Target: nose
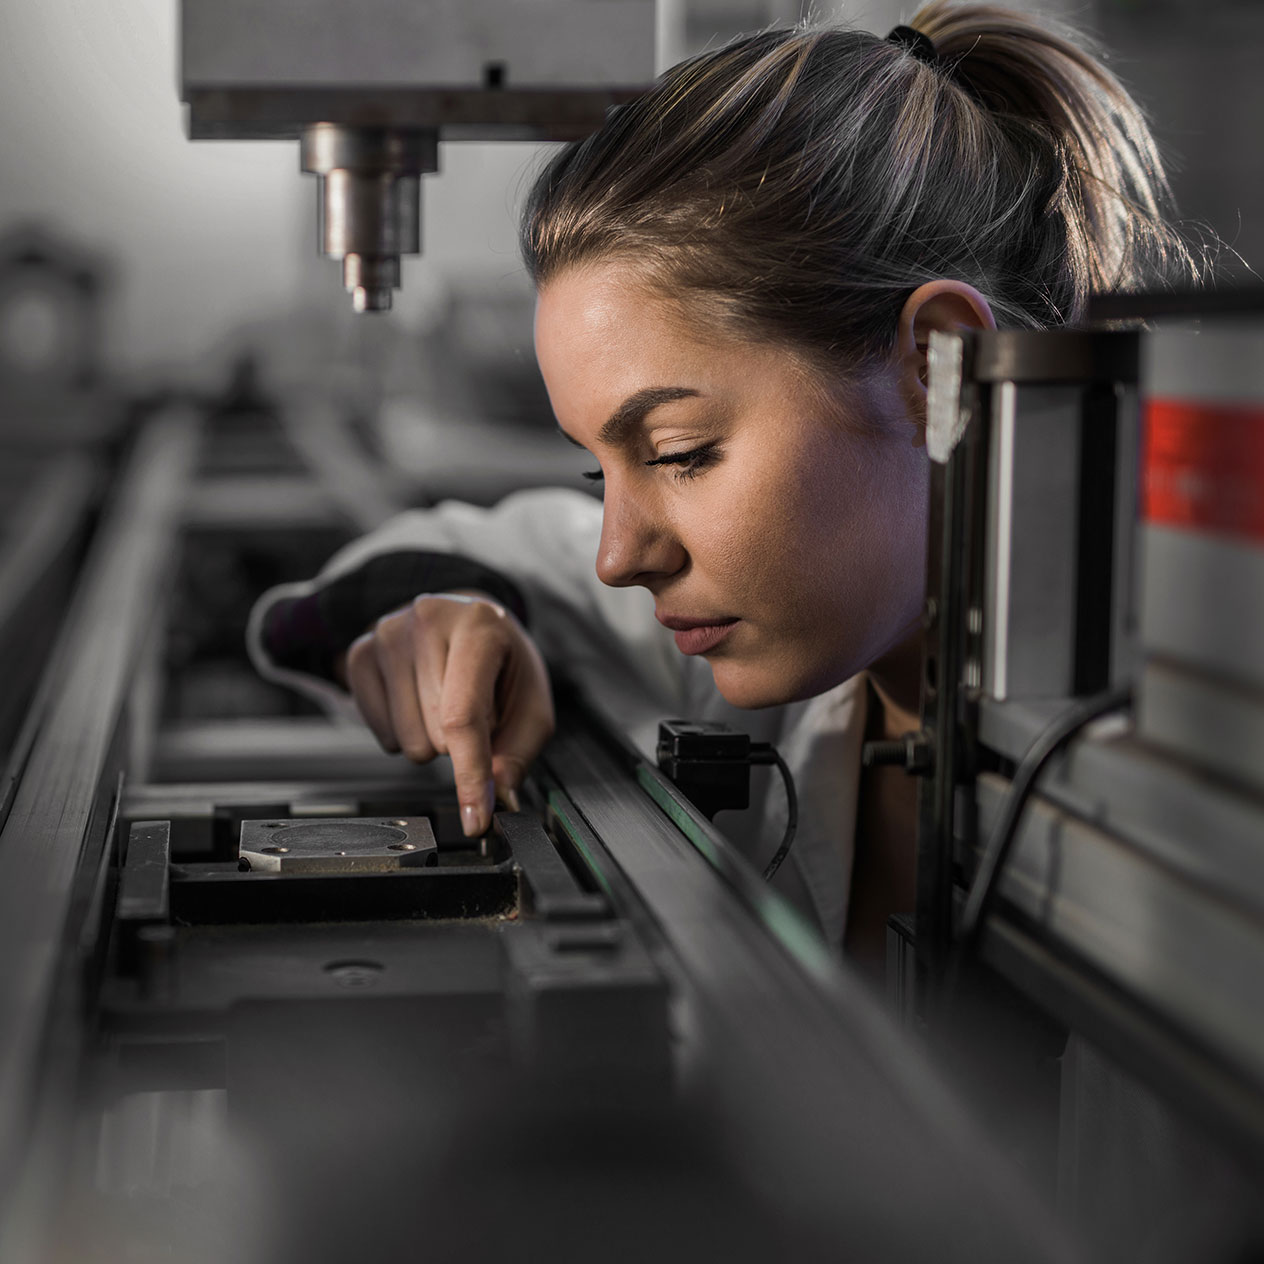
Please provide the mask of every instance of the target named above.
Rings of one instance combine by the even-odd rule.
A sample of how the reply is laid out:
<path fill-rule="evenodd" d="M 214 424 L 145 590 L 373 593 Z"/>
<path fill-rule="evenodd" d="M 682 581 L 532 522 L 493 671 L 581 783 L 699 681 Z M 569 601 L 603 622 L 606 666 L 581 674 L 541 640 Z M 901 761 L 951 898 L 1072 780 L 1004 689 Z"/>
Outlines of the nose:
<path fill-rule="evenodd" d="M 685 565 L 687 553 L 678 535 L 654 508 L 626 491 L 620 491 L 608 477 L 604 499 L 602 529 L 596 566 L 597 577 L 607 586 L 620 587 L 639 585 L 652 588 L 657 580 L 673 575 Z"/>

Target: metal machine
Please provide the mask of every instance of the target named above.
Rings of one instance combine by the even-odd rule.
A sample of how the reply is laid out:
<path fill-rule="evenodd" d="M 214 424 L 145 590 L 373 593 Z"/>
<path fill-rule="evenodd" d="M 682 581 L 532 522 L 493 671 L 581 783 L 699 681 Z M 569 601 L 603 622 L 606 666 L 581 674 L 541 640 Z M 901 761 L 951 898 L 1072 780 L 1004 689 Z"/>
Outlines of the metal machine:
<path fill-rule="evenodd" d="M 320 251 L 342 262 L 344 282 L 357 311 L 387 311 L 400 281 L 400 257 L 420 251 L 420 176 L 437 170 L 439 140 L 571 140 L 598 127 L 607 109 L 644 90 L 654 76 L 656 0 L 486 0 L 474 5 L 455 0 L 409 5 L 390 0 L 253 3 L 249 0 L 181 0 L 181 88 L 191 139 L 299 139 L 302 169 L 319 177 Z"/>
<path fill-rule="evenodd" d="M 892 925 L 893 988 L 910 1021 L 924 1023 L 949 1045 L 963 1041 L 975 1066 L 1024 1067 L 1028 1142 L 1036 1100 L 1047 1102 L 1040 1148 L 1064 1213 L 1107 1258 L 1240 1258 L 1262 1242 L 1257 1193 L 1264 1148 L 1264 897 L 1259 860 L 1264 851 L 1262 570 L 1264 302 L 1258 294 L 1099 299 L 1100 320 L 1155 319 L 1154 328 L 934 336 L 928 443 L 937 459 L 921 730 L 896 749 L 873 751 L 922 775 L 916 916 Z"/>

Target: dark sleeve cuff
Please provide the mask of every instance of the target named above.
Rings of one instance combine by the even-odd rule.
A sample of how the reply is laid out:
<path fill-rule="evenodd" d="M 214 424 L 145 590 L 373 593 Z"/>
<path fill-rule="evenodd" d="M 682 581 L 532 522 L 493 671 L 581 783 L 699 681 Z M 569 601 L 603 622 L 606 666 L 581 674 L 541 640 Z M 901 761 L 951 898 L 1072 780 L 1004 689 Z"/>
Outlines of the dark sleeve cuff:
<path fill-rule="evenodd" d="M 469 589 L 483 591 L 526 624 L 525 604 L 518 588 L 509 579 L 478 562 L 458 555 L 418 551 L 400 551 L 374 556 L 360 567 L 333 580 L 305 597 L 282 599 L 273 604 L 264 615 L 261 632 L 262 645 L 270 660 L 278 667 L 335 681 L 334 665 L 340 655 L 379 618 L 424 593 Z"/>

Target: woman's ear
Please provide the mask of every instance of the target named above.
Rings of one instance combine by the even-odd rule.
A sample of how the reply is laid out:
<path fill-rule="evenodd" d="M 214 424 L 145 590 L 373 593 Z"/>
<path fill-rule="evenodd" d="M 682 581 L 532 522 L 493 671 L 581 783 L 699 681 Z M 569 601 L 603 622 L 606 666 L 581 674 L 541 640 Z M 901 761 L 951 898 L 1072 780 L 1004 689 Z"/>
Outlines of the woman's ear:
<path fill-rule="evenodd" d="M 977 289 L 961 281 L 942 279 L 923 284 L 913 291 L 902 308 L 898 322 L 897 357 L 901 394 L 911 418 L 923 423 L 925 419 L 928 339 L 931 331 L 962 332 L 973 330 L 995 330 L 996 322 L 989 303 Z"/>

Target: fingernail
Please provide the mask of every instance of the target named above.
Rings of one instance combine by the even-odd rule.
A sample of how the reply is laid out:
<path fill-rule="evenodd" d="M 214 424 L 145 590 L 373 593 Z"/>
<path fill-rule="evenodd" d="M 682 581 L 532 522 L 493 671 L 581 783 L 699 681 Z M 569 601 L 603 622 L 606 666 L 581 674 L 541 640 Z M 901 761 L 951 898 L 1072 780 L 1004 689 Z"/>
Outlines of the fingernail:
<path fill-rule="evenodd" d="M 480 836 L 483 832 L 481 814 L 477 806 L 472 804 L 464 804 L 461 809 L 462 828 L 465 836 L 470 837 Z"/>
<path fill-rule="evenodd" d="M 517 791 L 512 787 L 498 787 L 497 794 L 500 799 L 511 812 L 520 812 L 520 801 Z"/>

